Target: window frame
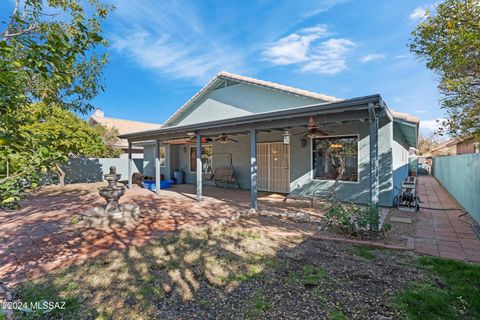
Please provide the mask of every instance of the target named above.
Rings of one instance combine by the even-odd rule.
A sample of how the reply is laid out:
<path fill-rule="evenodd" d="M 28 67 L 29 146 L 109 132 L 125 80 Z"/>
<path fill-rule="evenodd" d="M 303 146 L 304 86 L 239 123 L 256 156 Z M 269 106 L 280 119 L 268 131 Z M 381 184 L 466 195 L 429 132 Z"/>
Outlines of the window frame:
<path fill-rule="evenodd" d="M 330 135 L 319 138 L 309 138 L 310 142 L 309 150 L 310 154 L 310 161 L 311 171 L 310 176 L 311 180 L 322 182 L 336 182 L 332 179 L 319 179 L 314 177 L 315 169 L 313 165 L 313 147 L 314 139 L 334 138 L 351 137 L 356 137 L 357 141 L 357 181 L 352 181 L 338 180 L 338 183 L 356 184 L 360 184 L 361 179 L 360 170 L 360 134 L 357 133 L 353 134 Z"/>
<path fill-rule="evenodd" d="M 188 166 L 189 173 L 196 173 L 196 171 L 191 171 L 192 165 L 192 149 L 198 147 L 195 145 L 190 145 L 189 148 L 189 155 L 188 153 L 189 161 L 189 168 Z M 212 153 L 212 158 L 213 156 L 213 145 L 211 144 L 202 144 L 202 148 L 205 147 L 211 147 Z M 203 172 L 203 170 L 202 170 L 202 174 L 211 174 L 207 172 Z M 196 154 L 195 156 L 195 162 L 196 160 Z"/>

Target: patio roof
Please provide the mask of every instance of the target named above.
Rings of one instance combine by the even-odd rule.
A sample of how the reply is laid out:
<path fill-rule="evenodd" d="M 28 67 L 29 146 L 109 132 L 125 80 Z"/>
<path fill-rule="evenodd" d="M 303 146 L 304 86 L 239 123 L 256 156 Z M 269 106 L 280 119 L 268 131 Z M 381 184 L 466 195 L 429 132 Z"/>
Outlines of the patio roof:
<path fill-rule="evenodd" d="M 392 120 L 391 114 L 386 107 L 380 95 L 374 95 L 332 102 L 328 102 L 290 109 L 267 112 L 232 118 L 187 125 L 179 126 L 164 127 L 159 129 L 123 134 L 118 137 L 132 141 L 140 141 L 160 139 L 167 139 L 182 138 L 188 133 L 199 131 L 204 135 L 215 135 L 223 132 L 234 133 L 248 132 L 251 128 L 260 130 L 264 129 L 285 128 L 296 126 L 302 126 L 306 125 L 305 117 L 311 116 L 330 115 L 325 121 L 334 121 L 357 120 L 367 121 L 369 117 L 368 109 L 370 104 L 373 104 L 375 108 L 387 110 L 387 116 Z"/>
<path fill-rule="evenodd" d="M 416 147 L 418 143 L 419 131 L 419 127 L 420 119 L 407 114 L 393 111 L 394 125 L 397 126 L 403 136 L 410 147 Z"/>

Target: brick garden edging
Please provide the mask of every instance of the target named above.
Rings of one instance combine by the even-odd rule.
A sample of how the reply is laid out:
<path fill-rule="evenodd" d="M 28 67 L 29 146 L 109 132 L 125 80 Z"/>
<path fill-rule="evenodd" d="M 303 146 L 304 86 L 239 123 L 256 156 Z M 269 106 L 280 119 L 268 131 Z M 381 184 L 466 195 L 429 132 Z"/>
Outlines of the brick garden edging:
<path fill-rule="evenodd" d="M 366 245 L 379 248 L 395 250 L 410 251 L 414 251 L 413 242 L 412 244 L 409 237 L 407 240 L 407 246 L 403 246 L 380 243 L 372 241 L 364 240 L 360 240 L 345 238 L 333 237 L 317 235 L 310 235 L 311 238 L 319 240 L 334 241 L 352 244 L 359 245 Z"/>
<path fill-rule="evenodd" d="M 268 210 L 260 210 L 249 209 L 236 214 L 229 218 L 225 219 L 223 218 L 213 222 L 212 227 L 221 226 L 233 223 L 243 217 L 261 216 L 276 217 L 282 219 L 290 220 L 299 223 L 312 223 L 319 222 L 319 218 L 313 218 L 307 213 L 291 211 L 283 212 Z M 335 237 L 318 235 L 310 233 L 304 233 L 303 235 L 319 240 L 334 241 L 358 245 L 365 245 L 385 249 L 408 251 L 414 251 L 414 239 L 407 236 L 407 245 L 405 246 L 381 243 L 373 241 L 352 239 L 343 237 Z M 286 236 L 295 235 L 297 234 L 279 232 L 274 234 L 281 236 Z"/>

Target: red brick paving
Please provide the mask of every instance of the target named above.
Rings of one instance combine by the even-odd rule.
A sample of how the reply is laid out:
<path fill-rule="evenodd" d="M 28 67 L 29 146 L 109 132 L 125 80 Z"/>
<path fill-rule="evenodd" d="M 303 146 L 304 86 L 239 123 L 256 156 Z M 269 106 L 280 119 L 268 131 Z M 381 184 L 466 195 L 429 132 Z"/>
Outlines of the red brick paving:
<path fill-rule="evenodd" d="M 436 208 L 443 209 L 458 208 L 458 205 L 446 190 L 440 185 L 436 179 L 430 176 L 420 176 L 418 179 L 418 194 L 422 203 L 421 208 L 418 214 L 419 219 L 416 224 L 415 245 L 415 252 L 423 254 L 473 262 L 480 263 L 480 240 L 477 239 L 469 224 L 474 222 L 470 216 L 459 217 L 463 212 L 460 210 L 432 210 L 426 208 Z"/>
<path fill-rule="evenodd" d="M 68 186 L 62 189 L 56 188 L 48 189 L 32 197 L 30 202 L 24 203 L 21 209 L 13 212 L 0 212 L 0 280 L 10 285 L 17 283 L 23 279 L 35 277 L 59 267 L 82 262 L 113 250 L 121 250 L 128 246 L 141 244 L 150 239 L 191 226 L 205 224 L 229 216 L 236 212 L 249 208 L 249 191 L 228 190 L 224 193 L 220 188 L 204 187 L 205 198 L 200 204 L 195 201 L 193 185 L 176 186 L 168 190 L 162 190 L 159 197 L 147 190 L 138 188 L 127 190 L 126 195 L 121 199 L 121 203 L 134 203 L 141 206 L 142 217 L 137 224 L 123 227 L 113 226 L 101 229 L 88 229 L 80 224 L 71 224 L 71 218 L 93 206 L 103 205 L 104 200 L 96 194 L 98 185 L 86 185 Z M 439 256 L 480 263 L 480 243 L 471 230 L 469 225 L 457 218 L 462 212 L 458 210 L 453 211 L 420 209 L 414 242 L 414 248 L 417 253 Z M 424 207 L 454 208 L 457 204 L 433 177 L 419 177 L 419 193 Z M 267 206 L 281 202 L 281 198 L 263 197 L 260 203 Z"/>
<path fill-rule="evenodd" d="M 81 184 L 67 186 L 62 189 L 58 187 L 46 188 L 38 194 L 32 196 L 30 201 L 23 204 L 20 210 L 9 212 L 0 212 L 0 280 L 8 284 L 14 284 L 26 278 L 35 277 L 61 266 L 82 262 L 113 250 L 121 250 L 132 244 L 139 245 L 150 239 L 191 226 L 204 224 L 224 218 L 249 207 L 250 193 L 244 190 L 223 190 L 211 187 L 204 187 L 204 200 L 200 203 L 195 202 L 194 185 L 179 185 L 167 190 L 162 190 L 159 197 L 150 191 L 139 188 L 128 189 L 120 203 L 134 203 L 140 206 L 142 216 L 137 224 L 122 227 L 116 226 L 100 229 L 88 229 L 80 224 L 71 224 L 72 217 L 83 212 L 92 206 L 103 205 L 104 201 L 97 193 L 97 187 L 103 184 Z M 271 197 L 267 197 L 264 204 L 270 205 Z M 281 198 L 273 200 L 281 203 Z"/>

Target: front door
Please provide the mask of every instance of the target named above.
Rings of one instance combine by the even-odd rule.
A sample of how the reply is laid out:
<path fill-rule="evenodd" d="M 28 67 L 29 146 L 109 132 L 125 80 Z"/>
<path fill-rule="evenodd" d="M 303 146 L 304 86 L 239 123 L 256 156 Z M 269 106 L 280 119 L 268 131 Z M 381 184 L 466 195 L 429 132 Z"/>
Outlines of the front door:
<path fill-rule="evenodd" d="M 273 192 L 286 193 L 290 192 L 290 145 L 279 142 L 268 142 L 266 143 L 257 143 L 257 169 L 258 167 L 257 178 L 258 190 Z"/>

